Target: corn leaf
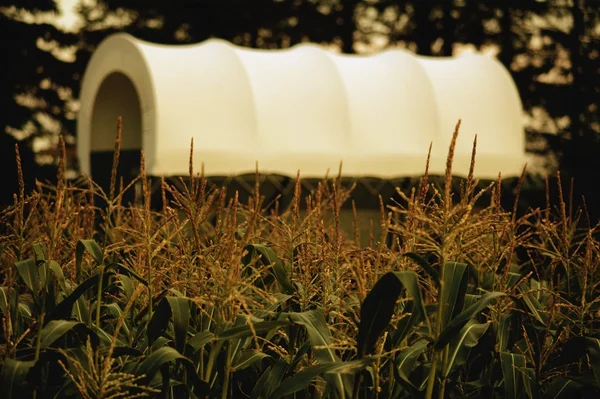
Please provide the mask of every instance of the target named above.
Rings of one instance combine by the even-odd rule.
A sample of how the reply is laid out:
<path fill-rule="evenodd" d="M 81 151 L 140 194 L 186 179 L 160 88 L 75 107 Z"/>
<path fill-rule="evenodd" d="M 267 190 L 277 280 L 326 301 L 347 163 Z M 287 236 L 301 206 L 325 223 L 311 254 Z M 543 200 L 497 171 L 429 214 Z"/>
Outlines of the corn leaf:
<path fill-rule="evenodd" d="M 512 317 L 512 313 L 502 313 L 498 321 L 497 326 L 496 339 L 497 347 L 499 351 L 506 351 L 508 347 L 508 343 L 510 338 L 510 325 Z"/>
<path fill-rule="evenodd" d="M 396 359 L 396 363 L 397 375 L 406 383 L 413 385 L 410 379 L 410 373 L 414 370 L 415 364 L 420 356 L 425 352 L 430 343 L 429 341 L 423 339 L 418 341 L 408 348 L 401 350 Z"/>
<path fill-rule="evenodd" d="M 258 334 L 271 331 L 272 330 L 276 330 L 284 326 L 289 326 L 290 322 L 283 320 L 274 320 L 270 321 L 266 321 L 255 323 L 253 323 L 252 327 L 248 324 L 243 325 L 230 328 L 219 333 L 217 338 L 220 340 L 228 340 L 238 338 L 243 338 L 253 336 L 255 332 Z"/>
<path fill-rule="evenodd" d="M 26 379 L 29 372 L 36 362 L 34 361 L 21 361 L 13 359 L 6 359 L 1 363 L 0 380 L 0 396 L 6 399 L 28 397 L 27 390 L 28 384 Z"/>
<path fill-rule="evenodd" d="M 87 279 L 76 287 L 73 292 L 60 302 L 56 306 L 49 315 L 49 319 L 67 319 L 71 314 L 73 309 L 73 305 L 88 291 L 93 288 L 96 287 L 100 279 L 100 274 L 96 274 Z M 107 288 L 109 279 L 113 277 L 115 273 L 109 272 L 104 272 L 102 279 L 102 286 Z"/>
<path fill-rule="evenodd" d="M 589 364 L 597 387 L 600 387 L 600 339 L 589 337 L 572 337 L 563 345 L 562 358 L 561 364 L 565 365 L 571 363 L 576 362 L 582 358 L 589 358 Z"/>
<path fill-rule="evenodd" d="M 439 286 L 440 278 L 439 271 L 434 268 L 425 258 L 420 255 L 416 253 L 406 253 L 402 256 L 405 256 L 409 258 L 422 268 L 426 273 L 430 276 L 437 286 Z"/>
<path fill-rule="evenodd" d="M 562 376 L 558 376 L 549 384 L 547 388 L 542 397 L 542 399 L 571 399 L 577 397 L 578 392 L 582 385 L 568 378 Z"/>
<path fill-rule="evenodd" d="M 141 376 L 146 376 L 143 380 L 148 384 L 164 366 L 176 361 L 180 362 L 187 370 L 187 376 L 195 390 L 194 392 L 196 396 L 201 397 L 208 394 L 209 388 L 208 384 L 200 379 L 196 371 L 193 363 L 186 357 L 182 355 L 174 348 L 167 346 L 159 348 L 147 357 L 139 364 L 136 370 L 136 375 Z"/>
<path fill-rule="evenodd" d="M 98 338 L 84 323 L 72 321 L 60 320 L 52 320 L 41 330 L 41 335 L 40 348 L 49 348 L 55 345 L 59 339 L 68 333 L 72 333 L 80 339 L 80 342 L 85 342 L 85 338 L 89 335 L 92 339 L 92 343 L 94 344 L 98 342 Z"/>
<path fill-rule="evenodd" d="M 97 265 L 101 265 L 103 261 L 103 251 L 94 240 L 88 239 L 83 240 L 79 240 L 76 247 L 76 259 L 75 263 L 76 267 L 76 278 L 80 277 L 82 270 L 82 265 L 83 255 L 86 251 L 93 258 Z"/>
<path fill-rule="evenodd" d="M 15 263 L 16 268 L 19 275 L 29 290 L 36 296 L 40 293 L 41 289 L 41 283 L 38 268 L 38 266 L 34 260 L 35 259 L 27 259 Z"/>
<path fill-rule="evenodd" d="M 148 286 L 148 282 L 142 277 L 132 270 L 124 265 L 120 263 L 112 263 L 105 269 L 107 270 L 111 270 L 113 269 L 124 275 L 129 276 L 127 277 L 132 277 L 138 281 L 145 286 Z"/>
<path fill-rule="evenodd" d="M 61 266 L 55 261 L 49 261 L 48 266 L 49 270 L 53 273 L 55 278 L 59 285 L 59 286 L 63 292 L 69 294 L 66 284 L 65 276 L 64 275 Z"/>
<path fill-rule="evenodd" d="M 166 299 L 170 307 L 174 333 L 175 348 L 181 353 L 183 353 L 187 339 L 187 334 L 191 316 L 189 298 L 168 296 L 164 299 Z"/>
<path fill-rule="evenodd" d="M 501 364 L 504 380 L 504 397 L 507 399 L 517 399 L 522 397 L 521 383 L 522 379 L 521 375 L 526 365 L 525 357 L 519 354 L 515 354 L 508 352 L 501 352 L 500 355 Z"/>
<path fill-rule="evenodd" d="M 316 378 L 325 374 L 332 374 L 336 375 L 343 374 L 354 374 L 364 369 L 375 360 L 371 358 L 365 358 L 347 362 L 339 362 L 318 364 L 308 367 L 282 382 L 272 394 L 271 398 L 277 399 L 283 396 L 292 394 L 305 388 Z"/>
<path fill-rule="evenodd" d="M 172 314 L 168 301 L 163 298 L 154 309 L 154 311 L 151 317 L 146 330 L 146 334 L 148 339 L 148 345 L 151 346 L 159 337 L 163 335 L 168 327 L 168 324 Z"/>
<path fill-rule="evenodd" d="M 273 249 L 264 245 L 250 244 L 245 247 L 245 251 L 247 251 L 247 255 L 244 257 L 243 262 L 246 265 L 250 264 L 254 256 L 260 256 L 260 261 L 266 266 L 270 266 L 276 280 L 284 293 L 290 295 L 294 294 L 295 290 L 290 280 L 288 271 L 283 263 L 275 253 Z"/>
<path fill-rule="evenodd" d="M 205 345 L 215 339 L 215 335 L 211 332 L 206 330 L 197 333 L 191 338 L 185 344 L 192 349 L 192 354 L 198 351 Z"/>
<path fill-rule="evenodd" d="M 466 293 L 468 279 L 467 264 L 455 262 L 447 262 L 444 266 L 444 287 L 440 303 L 443 308 L 442 319 L 442 328 L 445 328 L 454 317 L 460 313 L 463 309 L 464 298 Z"/>
<path fill-rule="evenodd" d="M 88 305 L 84 297 L 79 297 L 72 306 L 72 310 L 71 314 L 77 321 L 86 322 L 89 318 L 89 310 Z"/>
<path fill-rule="evenodd" d="M 391 271 L 382 276 L 376 283 L 366 296 L 361 306 L 360 320 L 357 339 L 357 352 L 358 357 L 362 357 L 371 353 L 377 341 L 384 330 L 389 324 L 395 309 L 396 303 L 402 292 L 403 288 L 402 283 Z"/>
<path fill-rule="evenodd" d="M 523 383 L 526 394 L 529 399 L 536 399 L 540 397 L 539 392 L 539 384 L 537 381 L 534 368 L 529 367 L 523 368 L 522 379 Z"/>
<path fill-rule="evenodd" d="M 548 317 L 544 312 L 544 308 L 539 302 L 535 296 L 533 292 L 531 292 L 528 285 L 524 283 L 518 285 L 518 290 L 522 297 L 518 299 L 524 304 L 525 308 L 531 316 L 532 315 L 541 325 L 545 325 Z"/>
<path fill-rule="evenodd" d="M 435 344 L 436 351 L 442 350 L 451 340 L 456 338 L 461 329 L 465 326 L 470 319 L 480 314 L 485 309 L 495 300 L 500 297 L 507 295 L 500 292 L 491 292 L 483 295 L 476 303 L 472 305 L 457 316 L 453 318 L 443 331 L 441 333 Z"/>
<path fill-rule="evenodd" d="M 44 247 L 44 243 L 39 242 L 41 243 L 35 243 L 31 246 L 34 252 L 35 260 L 38 261 L 42 261 L 46 260 L 46 257 Z"/>
<path fill-rule="evenodd" d="M 123 274 L 119 274 L 117 277 L 118 279 L 124 294 L 125 294 L 125 301 L 129 300 L 133 294 L 135 290 L 133 282 L 129 276 Z"/>
<path fill-rule="evenodd" d="M 450 348 L 448 361 L 445 365 L 444 377 L 446 378 L 452 371 L 466 363 L 470 354 L 472 348 L 478 344 L 480 339 L 488 330 L 490 323 L 478 323 L 471 319 L 460 331 L 457 337 L 450 342 Z"/>
<path fill-rule="evenodd" d="M 410 315 L 399 320 L 396 326 L 397 334 L 395 335 L 395 339 L 402 340 L 410 335 L 414 328 L 420 321 L 425 320 L 429 332 L 431 335 L 431 328 L 429 324 L 429 320 L 426 317 L 426 312 L 422 298 L 421 291 L 418 280 L 418 276 L 415 272 L 405 271 L 403 272 L 393 272 L 396 277 L 402 284 L 405 290 L 405 297 L 411 298 L 404 303 L 403 313 L 406 313 Z"/>
<path fill-rule="evenodd" d="M 8 313 L 8 307 L 9 303 L 14 304 L 17 300 L 17 293 L 15 289 L 11 289 L 11 293 L 9 301 L 8 287 L 0 287 L 0 311 L 3 315 L 7 315 Z"/>
<path fill-rule="evenodd" d="M 408 296 L 413 298 L 405 303 L 404 312 L 410 314 L 398 323 L 395 339 L 400 341 L 409 334 L 410 330 L 423 315 L 424 311 L 416 272 L 389 272 L 382 276 L 376 283 L 367 295 L 361 306 L 360 319 L 357 340 L 357 346 L 358 358 L 371 353 L 377 341 L 389 323 L 394 313 L 397 301 L 403 291 L 408 291 Z"/>
<path fill-rule="evenodd" d="M 250 349 L 245 351 L 239 353 L 239 354 L 234 361 L 232 365 L 232 371 L 237 371 L 251 366 L 265 358 L 270 358 L 271 356 L 269 355 L 254 349 Z"/>
<path fill-rule="evenodd" d="M 324 363 L 328 363 L 335 362 L 340 360 L 334 349 L 331 348 L 332 340 L 329 328 L 324 318 L 322 311 L 318 310 L 311 310 L 300 313 L 289 313 L 289 317 L 292 322 L 302 325 L 306 328 L 313 351 L 318 361 Z"/>
<path fill-rule="evenodd" d="M 272 398 L 272 393 L 280 384 L 285 374 L 290 368 L 288 364 L 284 359 L 280 358 L 274 365 L 267 368 L 258 380 L 250 396 L 251 399 L 268 399 Z"/>
<path fill-rule="evenodd" d="M 321 310 L 312 310 L 301 313 L 289 313 L 289 317 L 294 323 L 302 325 L 306 328 L 313 352 L 317 361 L 321 364 L 337 363 L 341 361 L 332 346 L 332 338 L 327 324 Z M 351 395 L 352 389 L 352 384 L 348 376 L 335 375 L 324 377 L 327 381 L 337 392 L 340 397 L 345 397 Z"/>

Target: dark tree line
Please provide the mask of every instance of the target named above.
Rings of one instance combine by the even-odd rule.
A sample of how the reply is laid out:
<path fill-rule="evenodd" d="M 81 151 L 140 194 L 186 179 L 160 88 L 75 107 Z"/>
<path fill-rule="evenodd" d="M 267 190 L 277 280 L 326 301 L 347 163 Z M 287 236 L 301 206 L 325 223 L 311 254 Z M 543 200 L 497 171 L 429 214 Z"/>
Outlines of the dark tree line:
<path fill-rule="evenodd" d="M 110 33 L 123 30 L 145 40 L 170 44 L 199 42 L 211 37 L 219 37 L 244 46 L 259 48 L 283 48 L 305 41 L 336 45 L 346 53 L 399 45 L 424 55 L 452 55 L 460 45 L 469 44 L 478 49 L 495 48 L 500 61 L 510 69 L 519 89 L 527 113 L 532 121 L 527 128 L 529 151 L 557 161 L 566 179 L 576 178 L 576 195 L 586 194 L 589 204 L 600 201 L 593 193 L 600 190 L 587 190 L 600 176 L 598 99 L 600 92 L 600 19 L 600 0 L 362 0 L 98 0 L 97 5 L 78 10 L 87 23 L 78 33 L 65 33 L 48 24 L 29 24 L 1 13 L 0 36 L 2 55 L 0 63 L 0 99 L 1 103 L 0 124 L 3 128 L 25 130 L 30 138 L 52 134 L 42 122 L 41 114 L 59 124 L 59 130 L 72 144 L 75 131 L 73 100 L 78 97 L 79 81 L 94 48 Z M 0 7 L 14 6 L 36 13 L 53 10 L 53 1 L 0 0 Z M 74 53 L 75 62 L 63 62 L 54 55 L 60 46 Z M 34 99 L 25 104 L 15 101 L 15 96 L 25 94 Z M 54 51 L 38 45 L 41 40 Z M 108 22 L 120 19 L 124 21 L 121 25 Z"/>
<path fill-rule="evenodd" d="M 61 31 L 51 24 L 45 23 L 26 23 L 24 14 L 37 15 L 41 13 L 56 12 L 56 4 L 51 0 L 0 0 L 0 166 L 4 180 L 0 192 L 0 204 L 12 203 L 12 194 L 17 192 L 15 153 L 15 144 L 19 144 L 27 189 L 33 186 L 35 176 L 44 177 L 52 175 L 52 168 L 39 167 L 34 161 L 33 144 L 35 139 L 46 137 L 54 140 L 57 135 L 51 132 L 52 126 L 58 126 L 60 132 L 72 134 L 73 124 L 67 120 L 70 92 L 75 85 L 72 78 L 75 72 L 64 62 L 52 54 L 52 49 L 57 50 L 61 47 L 77 44 L 76 36 Z"/>

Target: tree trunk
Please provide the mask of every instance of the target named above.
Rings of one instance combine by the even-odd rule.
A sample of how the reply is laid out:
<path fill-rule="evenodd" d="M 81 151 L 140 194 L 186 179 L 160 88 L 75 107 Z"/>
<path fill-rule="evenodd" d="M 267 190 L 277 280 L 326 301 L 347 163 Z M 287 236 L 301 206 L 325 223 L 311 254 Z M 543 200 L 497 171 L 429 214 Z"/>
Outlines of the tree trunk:
<path fill-rule="evenodd" d="M 355 53 L 354 46 L 354 34 L 357 28 L 356 24 L 355 11 L 357 0 L 349 0 L 341 2 L 342 9 L 341 10 L 341 15 L 342 23 L 340 29 L 340 34 L 342 42 L 342 52 L 346 54 L 350 54 Z"/>
<path fill-rule="evenodd" d="M 514 58 L 514 53 L 513 34 L 512 30 L 513 22 L 510 5 L 502 2 L 500 8 L 502 14 L 500 21 L 501 28 L 500 45 L 501 49 L 498 58 L 507 69 L 511 70 L 510 68 Z"/>
<path fill-rule="evenodd" d="M 443 25 L 443 45 L 441 50 L 442 56 L 452 56 L 453 52 L 455 37 L 455 20 L 452 15 L 452 13 L 454 10 L 454 1 L 452 0 L 442 1 Z"/>
<path fill-rule="evenodd" d="M 572 8 L 573 25 L 569 44 L 571 59 L 571 72 L 572 76 L 570 110 L 569 114 L 571 121 L 571 130 L 573 138 L 583 136 L 583 128 L 581 120 L 581 116 L 585 113 L 585 105 L 583 89 L 584 83 L 582 79 L 583 71 L 582 72 L 584 61 L 582 39 L 584 35 L 585 25 L 583 10 L 583 0 L 574 0 Z"/>
<path fill-rule="evenodd" d="M 430 56 L 432 55 L 432 33 L 434 30 L 433 24 L 430 20 L 431 5 L 430 2 L 419 0 L 413 1 L 414 14 L 412 17 L 414 20 L 415 29 L 414 30 L 414 40 L 417 46 L 417 53 L 421 55 Z"/>

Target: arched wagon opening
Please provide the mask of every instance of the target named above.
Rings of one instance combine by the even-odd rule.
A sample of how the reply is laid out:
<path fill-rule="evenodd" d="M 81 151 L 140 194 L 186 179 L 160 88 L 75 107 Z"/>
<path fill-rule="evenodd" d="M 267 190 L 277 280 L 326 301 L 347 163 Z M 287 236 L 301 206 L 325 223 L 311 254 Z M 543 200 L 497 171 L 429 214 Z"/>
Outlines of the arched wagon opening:
<path fill-rule="evenodd" d="M 125 122 L 124 128 L 127 133 L 122 136 L 118 174 L 122 177 L 125 185 L 139 174 L 140 158 L 140 150 L 142 146 L 142 128 L 141 107 L 138 93 L 132 81 L 124 74 L 120 72 L 113 72 L 106 77 L 99 86 L 93 105 L 91 116 L 90 139 L 90 172 L 96 182 L 106 190 L 110 184 L 110 171 L 112 167 L 116 132 L 115 123 L 120 116 Z"/>

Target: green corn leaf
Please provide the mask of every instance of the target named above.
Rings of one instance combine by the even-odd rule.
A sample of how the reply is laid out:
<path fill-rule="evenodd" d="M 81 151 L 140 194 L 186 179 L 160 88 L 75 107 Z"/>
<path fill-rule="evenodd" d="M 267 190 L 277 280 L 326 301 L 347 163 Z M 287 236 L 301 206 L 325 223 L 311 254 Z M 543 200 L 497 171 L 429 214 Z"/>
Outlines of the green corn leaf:
<path fill-rule="evenodd" d="M 192 349 L 192 354 L 197 352 L 199 350 L 205 345 L 215 339 L 215 335 L 211 332 L 206 330 L 197 333 L 191 338 L 187 341 L 186 345 Z"/>
<path fill-rule="evenodd" d="M 447 262 L 444 266 L 444 287 L 441 300 L 440 302 L 443 307 L 442 320 L 442 329 L 446 327 L 453 318 L 460 313 L 463 309 L 464 298 L 466 293 L 468 279 L 467 264 L 455 262 Z"/>
<path fill-rule="evenodd" d="M 295 369 L 302 360 L 308 353 L 310 349 L 310 342 L 308 341 L 304 341 L 304 342 L 297 351 L 290 365 L 292 369 Z"/>
<path fill-rule="evenodd" d="M 168 324 L 172 314 L 168 301 L 163 298 L 154 309 L 154 311 L 149 322 L 146 330 L 146 334 L 148 339 L 148 346 L 151 346 L 154 342 L 156 340 L 163 335 L 168 327 Z"/>
<path fill-rule="evenodd" d="M 469 307 L 478 301 L 481 296 L 480 294 L 465 294 L 464 297 L 463 305 L 463 309 L 465 309 Z"/>
<path fill-rule="evenodd" d="M 422 298 L 421 291 L 418 280 L 418 275 L 413 272 L 406 271 L 404 272 L 394 272 L 395 276 L 402 284 L 405 289 L 405 296 L 412 299 L 405 302 L 404 306 L 403 313 L 410 313 L 409 317 L 402 318 L 396 325 L 397 334 L 396 334 L 394 339 L 401 340 L 408 336 L 414 331 L 414 327 L 421 321 L 424 320 L 430 335 L 432 333 L 428 318 L 425 317 L 426 312 Z"/>
<path fill-rule="evenodd" d="M 522 390 L 521 386 L 523 369 L 526 367 L 526 361 L 524 356 L 519 354 L 515 354 L 508 352 L 501 352 L 500 355 L 501 364 L 504 380 L 504 397 L 507 399 L 517 399 L 522 397 Z"/>
<path fill-rule="evenodd" d="M 394 313 L 396 303 L 403 290 L 403 286 L 399 280 L 391 271 L 380 278 L 366 296 L 361 306 L 360 319 L 357 338 L 357 356 L 360 358 L 373 352 L 374 347 L 377 341 L 385 329 L 387 328 Z"/>
<path fill-rule="evenodd" d="M 507 295 L 500 292 L 491 292 L 485 294 L 474 304 L 452 319 L 446 327 L 441 333 L 435 344 L 435 349 L 439 351 L 443 349 L 452 339 L 456 339 L 460 331 L 467 323 L 470 319 L 480 314 L 485 309 L 495 300 L 500 297 Z"/>
<path fill-rule="evenodd" d="M 0 312 L 2 312 L 2 314 L 7 315 L 8 313 L 9 295 L 8 291 L 8 287 L 0 287 Z M 11 305 L 17 301 L 17 293 L 15 289 L 13 289 L 15 288 L 11 289 L 11 294 L 12 294 L 10 298 Z"/>
<path fill-rule="evenodd" d="M 49 315 L 49 320 L 56 319 L 65 319 L 69 317 L 73 310 L 73 305 L 89 290 L 96 287 L 100 279 L 100 275 L 96 274 L 87 279 L 76 287 L 71 294 L 70 294 L 64 299 L 56 305 Z M 113 277 L 115 273 L 107 272 L 103 274 L 102 286 L 107 288 L 109 279 Z"/>
<path fill-rule="evenodd" d="M 103 346 L 110 346 L 112 342 L 113 336 L 114 335 L 110 334 L 103 329 L 98 327 L 94 325 L 92 329 L 99 339 L 103 344 Z M 125 344 L 123 341 L 117 338 L 116 345 L 124 346 Z"/>
<path fill-rule="evenodd" d="M 585 340 L 587 350 L 589 354 L 591 367 L 592 367 L 593 374 L 596 381 L 597 386 L 600 387 L 600 339 L 596 338 L 586 337 Z"/>
<path fill-rule="evenodd" d="M 52 272 L 62 291 L 67 294 L 69 293 L 66 285 L 66 281 L 61 267 L 56 261 L 49 261 L 48 266 L 49 270 Z"/>
<path fill-rule="evenodd" d="M 82 264 L 83 256 L 84 252 L 88 252 L 88 254 L 92 256 L 97 265 L 101 265 L 103 261 L 103 251 L 94 240 L 88 239 L 78 241 L 76 248 L 76 278 L 80 277 L 82 270 Z"/>
<path fill-rule="evenodd" d="M 332 338 L 327 324 L 323 315 L 323 312 L 319 310 L 312 310 L 300 313 L 294 312 L 289 313 L 289 317 L 292 322 L 303 326 L 306 328 L 313 351 L 317 360 L 322 363 L 330 363 L 340 361 L 334 349 L 331 348 L 332 344 Z"/>
<path fill-rule="evenodd" d="M 589 337 L 572 337 L 564 344 L 560 364 L 563 365 L 576 362 L 583 357 L 589 357 L 589 364 L 592 370 L 596 386 L 600 387 L 600 339 Z"/>
<path fill-rule="evenodd" d="M 290 368 L 286 361 L 281 357 L 273 366 L 268 367 L 258 380 L 250 395 L 251 399 L 268 399 L 272 398 L 272 393 L 280 384 L 285 374 Z"/>
<path fill-rule="evenodd" d="M 292 295 L 294 294 L 295 290 L 290 280 L 288 271 L 282 261 L 277 256 L 272 248 L 262 245 L 254 244 L 250 244 L 245 247 L 245 251 L 247 251 L 247 255 L 243 258 L 243 262 L 246 266 L 251 263 L 254 256 L 260 256 L 260 261 L 266 266 L 271 266 L 271 269 L 279 285 L 285 294 Z"/>
<path fill-rule="evenodd" d="M 412 385 L 410 378 L 410 373 L 414 370 L 415 364 L 417 360 L 426 350 L 430 343 L 429 341 L 423 339 L 418 341 L 408 348 L 404 349 L 400 351 L 396 359 L 396 363 L 397 375 L 408 384 Z"/>
<path fill-rule="evenodd" d="M 81 296 L 76 300 L 71 309 L 72 309 L 71 315 L 78 321 L 85 322 L 89 321 L 89 308 L 87 302 L 83 296 Z"/>
<path fill-rule="evenodd" d="M 102 308 L 108 311 L 115 319 L 118 319 L 122 314 L 122 310 L 118 303 L 110 303 L 108 304 L 104 304 L 103 303 Z"/>
<path fill-rule="evenodd" d="M 539 385 L 537 381 L 534 368 L 529 367 L 523 368 L 522 379 L 524 388 L 528 398 L 531 399 L 536 399 L 540 397 L 539 390 Z"/>
<path fill-rule="evenodd" d="M 502 313 L 499 318 L 497 327 L 496 338 L 497 347 L 499 351 L 506 351 L 508 347 L 508 343 L 510 338 L 510 325 L 513 314 L 509 312 L 505 313 Z"/>
<path fill-rule="evenodd" d="M 289 314 L 290 319 L 295 323 L 303 326 L 306 328 L 313 352 L 318 362 L 322 364 L 339 362 L 340 360 L 332 347 L 332 338 L 327 324 L 321 310 L 312 310 L 300 313 L 294 312 Z M 349 376 L 343 376 L 339 374 L 332 374 L 324 377 L 327 381 L 337 392 L 340 397 L 350 396 L 352 392 L 352 382 Z"/>
<path fill-rule="evenodd" d="M 148 283 L 144 278 L 140 276 L 132 270 L 124 265 L 120 263 L 112 263 L 105 269 L 108 270 L 113 270 L 113 269 L 119 272 L 119 273 L 135 279 L 145 286 L 147 287 Z"/>
<path fill-rule="evenodd" d="M 541 399 L 569 399 L 576 398 L 582 385 L 568 378 L 561 376 L 554 379 L 548 386 Z"/>
<path fill-rule="evenodd" d="M 191 316 L 190 309 L 190 303 L 188 298 L 180 297 L 167 296 L 166 299 L 170 307 L 173 324 L 175 347 L 181 353 L 183 353 L 187 339 L 188 328 Z"/>
<path fill-rule="evenodd" d="M 48 276 L 48 262 L 44 260 L 40 261 L 36 261 L 37 268 L 39 279 L 40 285 L 40 289 L 46 289 L 46 290 L 47 295 L 50 291 L 51 293 L 50 288 L 52 288 L 47 285 L 50 283 Z"/>
<path fill-rule="evenodd" d="M 477 345 L 480 339 L 487 331 L 491 323 L 478 323 L 471 319 L 460 331 L 457 337 L 450 342 L 450 350 L 447 364 L 445 364 L 445 368 L 444 377 L 446 378 L 452 371 L 466 363 L 470 354 L 471 349 Z"/>
<path fill-rule="evenodd" d="M 171 363 L 176 361 L 180 362 L 187 370 L 187 374 L 188 378 L 195 390 L 194 392 L 197 397 L 207 396 L 210 388 L 207 383 L 201 380 L 196 371 L 193 363 L 186 357 L 180 354 L 175 348 L 164 346 L 155 351 L 143 360 L 141 361 L 136 370 L 136 375 L 140 376 L 144 375 L 146 377 L 143 380 L 148 384 L 164 366 L 167 366 Z"/>
<path fill-rule="evenodd" d="M 40 292 L 41 290 L 41 283 L 39 274 L 38 267 L 34 259 L 28 259 L 14 263 L 16 268 L 19 275 L 29 290 L 33 293 L 35 298 Z"/>
<path fill-rule="evenodd" d="M 508 274 L 508 278 L 507 289 L 508 290 L 512 289 L 522 278 L 521 274 L 513 272 L 509 272 Z"/>
<path fill-rule="evenodd" d="M 46 257 L 43 243 L 35 243 L 31 246 L 34 252 L 36 262 L 37 261 L 45 261 Z"/>
<path fill-rule="evenodd" d="M 135 290 L 133 282 L 129 277 L 129 276 L 123 274 L 119 274 L 117 277 L 124 293 L 125 295 L 125 301 L 129 301 L 129 300 L 132 296 Z"/>
<path fill-rule="evenodd" d="M 134 320 L 135 323 L 138 323 L 146 317 L 147 317 L 149 310 L 149 305 L 146 305 L 142 310 L 135 315 Z M 168 289 L 164 289 L 156 295 L 154 296 L 153 300 L 153 304 L 159 304 L 163 299 L 169 291 Z"/>
<path fill-rule="evenodd" d="M 439 286 L 440 278 L 439 272 L 423 257 L 416 253 L 406 253 L 402 256 L 405 256 L 409 258 L 422 268 L 426 273 L 430 276 L 437 286 Z"/>
<path fill-rule="evenodd" d="M 41 337 L 40 348 L 49 348 L 54 346 L 58 340 L 68 333 L 70 333 L 80 338 L 80 342 L 85 342 L 85 338 L 89 335 L 92 339 L 92 344 L 95 345 L 98 343 L 98 338 L 84 323 L 72 321 L 60 320 L 52 320 L 41 330 Z"/>
<path fill-rule="evenodd" d="M 246 342 L 248 342 L 249 338 L 244 338 L 242 339 L 234 339 L 229 341 L 228 344 L 230 350 L 229 353 L 229 358 L 232 363 L 243 351 L 245 347 Z"/>
<path fill-rule="evenodd" d="M 227 340 L 239 338 L 244 338 L 253 336 L 254 332 L 258 334 L 269 332 L 272 330 L 277 330 L 282 327 L 291 325 L 289 321 L 281 320 L 275 320 L 271 321 L 265 321 L 252 324 L 252 329 L 249 324 L 233 327 L 229 329 L 223 331 L 218 334 L 218 340 Z"/>
<path fill-rule="evenodd" d="M 316 378 L 323 375 L 331 374 L 335 375 L 346 374 L 352 375 L 364 369 L 375 360 L 372 358 L 365 358 L 346 362 L 323 363 L 311 366 L 297 373 L 293 376 L 282 382 L 272 394 L 271 399 L 277 399 L 286 395 L 290 395 L 305 388 Z"/>
<path fill-rule="evenodd" d="M 272 303 L 266 303 L 261 309 L 257 309 L 254 316 L 260 319 L 264 319 L 275 312 L 280 307 L 286 302 L 294 296 L 280 293 L 275 293 L 273 296 L 275 297 L 276 301 Z"/>
<path fill-rule="evenodd" d="M 31 308 L 28 304 L 24 303 L 20 303 L 18 304 L 19 314 L 23 317 L 28 318 L 32 318 L 33 316 L 33 314 Z"/>
<path fill-rule="evenodd" d="M 185 348 L 190 319 L 191 317 L 189 299 L 184 297 L 165 296 L 158 304 L 154 310 L 146 331 L 148 338 L 148 345 L 152 345 L 159 337 L 163 335 L 168 327 L 170 319 L 173 325 L 173 333 L 176 349 L 182 354 Z"/>
<path fill-rule="evenodd" d="M 548 316 L 544 313 L 544 308 L 539 302 L 535 296 L 534 293 L 530 292 L 529 287 L 525 283 L 521 283 L 518 288 L 519 293 L 522 294 L 522 297 L 518 299 L 525 305 L 525 310 L 537 320 L 540 324 L 545 326 Z"/>
<path fill-rule="evenodd" d="M 162 347 L 167 346 L 172 346 L 173 342 L 172 339 L 163 336 L 159 336 L 153 343 L 150 347 L 152 352 Z"/>
<path fill-rule="evenodd" d="M 13 359 L 6 359 L 1 363 L 0 380 L 0 396 L 7 399 L 28 397 L 30 394 L 28 388 L 27 376 L 29 372 L 35 364 L 35 361 L 21 361 Z"/>
<path fill-rule="evenodd" d="M 272 357 L 258 350 L 250 349 L 245 351 L 244 351 L 239 354 L 234 361 L 232 365 L 232 371 L 236 371 L 244 369 L 249 367 L 261 361 L 262 359 Z"/>

